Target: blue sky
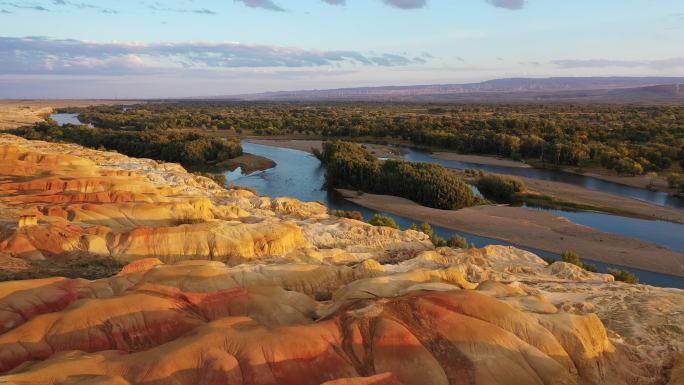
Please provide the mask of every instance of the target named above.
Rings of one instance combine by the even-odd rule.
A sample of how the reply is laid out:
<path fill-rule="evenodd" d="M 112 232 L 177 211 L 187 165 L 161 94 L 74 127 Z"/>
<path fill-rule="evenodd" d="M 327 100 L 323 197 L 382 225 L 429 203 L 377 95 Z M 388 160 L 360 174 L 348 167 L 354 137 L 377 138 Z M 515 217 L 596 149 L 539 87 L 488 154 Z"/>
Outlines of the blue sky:
<path fill-rule="evenodd" d="M 364 86 L 470 82 L 505 77 L 587 76 L 628 75 L 684 76 L 684 3 L 680 0 L 251 0 L 183 0 L 161 1 L 135 0 L 0 0 L 0 98 L 52 97 L 117 97 L 121 98 L 225 95 L 263 91 Z"/>

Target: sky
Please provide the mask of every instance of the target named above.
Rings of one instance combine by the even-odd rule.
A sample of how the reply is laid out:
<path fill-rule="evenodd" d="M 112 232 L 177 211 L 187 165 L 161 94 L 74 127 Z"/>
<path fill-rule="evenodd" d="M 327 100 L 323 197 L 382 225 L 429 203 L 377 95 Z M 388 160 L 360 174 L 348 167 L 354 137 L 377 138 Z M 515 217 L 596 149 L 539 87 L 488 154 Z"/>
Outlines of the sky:
<path fill-rule="evenodd" d="M 593 76 L 684 76 L 684 0 L 175 0 L 167 1 L 129 0 L 0 0 L 0 98 L 162 98 L 230 95 L 270 91 L 396 85 L 463 83 L 510 77 Z"/>

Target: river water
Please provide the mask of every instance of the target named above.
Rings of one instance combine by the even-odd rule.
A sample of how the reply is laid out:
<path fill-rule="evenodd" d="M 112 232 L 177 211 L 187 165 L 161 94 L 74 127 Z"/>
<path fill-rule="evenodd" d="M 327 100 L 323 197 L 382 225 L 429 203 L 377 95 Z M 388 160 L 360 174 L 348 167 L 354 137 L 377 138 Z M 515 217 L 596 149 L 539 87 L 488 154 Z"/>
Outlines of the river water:
<path fill-rule="evenodd" d="M 360 211 L 366 219 L 377 213 L 394 218 L 402 228 L 407 228 L 416 221 L 389 213 L 370 210 L 349 202 L 338 196 L 321 188 L 325 178 L 325 169 L 315 157 L 308 153 L 301 151 L 243 142 L 243 151 L 272 159 L 277 163 L 276 167 L 244 176 L 237 170 L 226 174 L 230 182 L 243 186 L 255 188 L 260 194 L 273 197 L 286 196 L 305 201 L 320 201 L 332 209 L 351 210 Z M 662 221 L 648 221 L 588 212 L 568 212 L 552 209 L 556 214 L 567 217 L 573 221 L 603 230 L 639 238 L 668 246 L 675 250 L 684 251 L 684 244 L 680 236 L 684 226 Z M 604 271 L 609 267 L 615 267 L 635 273 L 643 283 L 659 286 L 684 288 L 684 278 L 630 268 L 590 261 Z M 466 238 L 470 242 L 480 247 L 490 244 L 512 245 L 507 242 L 444 228 L 437 226 L 432 226 L 436 233 L 443 237 L 447 238 L 456 233 Z M 559 259 L 557 254 L 532 248 L 513 245 L 519 248 L 531 251 L 538 255 Z"/>
<path fill-rule="evenodd" d="M 50 118 L 56 122 L 61 126 L 67 124 L 71 124 L 78 125 L 83 124 L 79 119 L 77 114 L 69 113 L 57 113 L 50 115 Z"/>
<path fill-rule="evenodd" d="M 595 178 L 556 170 L 485 165 L 479 164 L 446 160 L 432 158 L 428 152 L 406 148 L 405 153 L 405 159 L 409 161 L 435 163 L 448 168 L 461 169 L 476 169 L 489 172 L 513 175 L 566 183 L 586 188 L 649 202 L 659 205 L 676 208 L 684 211 L 684 199 L 672 196 L 665 192 L 655 191 L 628 186 Z"/>

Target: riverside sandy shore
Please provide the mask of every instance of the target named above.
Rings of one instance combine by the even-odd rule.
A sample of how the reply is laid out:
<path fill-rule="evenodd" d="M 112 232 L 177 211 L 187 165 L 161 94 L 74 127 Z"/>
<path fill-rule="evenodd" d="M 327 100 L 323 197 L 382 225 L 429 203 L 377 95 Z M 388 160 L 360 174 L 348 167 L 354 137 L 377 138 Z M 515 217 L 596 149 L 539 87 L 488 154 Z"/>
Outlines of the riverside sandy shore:
<path fill-rule="evenodd" d="M 660 191 L 673 193 L 675 191 L 667 186 L 668 184 L 663 175 L 653 178 L 645 175 L 629 176 L 619 175 L 611 170 L 596 167 L 592 168 L 564 168 L 562 171 L 576 174 L 633 187 L 646 189 L 651 188 Z M 526 168 L 531 168 L 532 166 L 523 162 L 492 156 L 460 154 L 452 152 L 435 152 L 430 155 L 432 158 L 444 160 L 495 166 Z"/>
<path fill-rule="evenodd" d="M 557 253 L 567 250 L 572 250 L 585 258 L 611 264 L 616 264 L 656 272 L 684 277 L 684 255 L 649 242 L 596 230 L 586 226 L 576 224 L 564 218 L 536 210 L 500 205 L 477 206 L 455 211 L 434 209 L 419 205 L 407 199 L 391 196 L 368 194 L 359 195 L 354 191 L 340 189 L 339 192 L 349 201 L 371 209 L 388 212 L 421 222 L 428 220 L 434 225 L 510 242 L 519 245 Z"/>
<path fill-rule="evenodd" d="M 526 168 L 531 168 L 531 166 L 525 163 L 507 159 L 500 158 L 492 156 L 472 155 L 460 154 L 452 152 L 436 152 L 429 155 L 433 158 L 450 161 L 453 161 L 486 165 L 509 167 Z"/>
<path fill-rule="evenodd" d="M 257 144 L 298 150 L 312 153 L 312 149 L 322 150 L 322 140 L 298 140 L 276 139 L 246 139 L 245 141 Z M 359 143 L 366 147 L 367 150 L 373 155 L 380 158 L 404 159 L 400 148 L 377 144 L 365 143 Z"/>
<path fill-rule="evenodd" d="M 619 210 L 622 215 L 632 216 L 640 218 L 656 220 L 663 220 L 678 223 L 684 223 L 684 211 L 618 195 L 588 189 L 565 183 L 549 181 L 525 177 L 516 177 L 523 180 L 527 188 L 539 193 L 556 197 L 565 201 L 592 206 L 599 208 L 603 208 Z"/>

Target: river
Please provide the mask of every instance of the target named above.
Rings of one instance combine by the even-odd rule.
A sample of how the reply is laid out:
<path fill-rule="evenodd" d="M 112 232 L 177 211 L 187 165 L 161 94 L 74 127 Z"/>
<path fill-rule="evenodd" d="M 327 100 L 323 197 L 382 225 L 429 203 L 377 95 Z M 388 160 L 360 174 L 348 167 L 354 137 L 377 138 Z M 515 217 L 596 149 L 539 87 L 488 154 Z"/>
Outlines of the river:
<path fill-rule="evenodd" d="M 66 124 L 70 124 L 79 125 L 83 124 L 79 119 L 77 114 L 69 113 L 56 113 L 50 115 L 50 118 L 56 122 L 61 126 Z M 89 124 L 89 126 L 93 126 Z"/>
<path fill-rule="evenodd" d="M 454 161 L 432 158 L 428 152 L 406 148 L 404 159 L 409 161 L 435 163 L 448 168 L 459 169 L 476 169 L 489 172 L 513 175 L 566 183 L 590 189 L 641 200 L 663 206 L 671 207 L 684 210 L 684 199 L 673 196 L 665 192 L 653 191 L 602 180 L 597 178 L 557 170 L 534 168 L 529 168 L 497 166 Z"/>
<path fill-rule="evenodd" d="M 325 170 L 317 159 L 306 152 L 243 142 L 245 152 L 270 158 L 278 164 L 275 168 L 243 176 L 239 169 L 226 174 L 229 181 L 240 185 L 254 188 L 261 194 L 268 196 L 289 196 L 305 201 L 319 201 L 334 209 L 361 211 L 367 219 L 378 213 L 347 201 L 334 194 L 321 189 L 325 176 Z M 431 157 L 425 152 L 406 148 L 405 160 L 437 163 L 446 167 L 464 169 L 470 168 L 564 182 L 630 197 L 672 207 L 682 208 L 677 201 L 663 193 L 640 189 L 573 174 L 550 170 L 504 167 L 440 160 Z M 665 246 L 675 251 L 684 252 L 684 225 L 662 221 L 651 221 L 583 211 L 575 212 L 556 210 L 548 210 L 557 215 L 565 217 L 575 222 L 601 230 L 641 239 Z M 634 272 L 642 282 L 659 286 L 684 288 L 684 279 L 673 276 L 606 264 L 591 261 L 604 271 L 609 267 L 616 267 Z M 464 237 L 479 248 L 489 244 L 511 245 L 507 242 L 452 230 L 433 225 L 436 233 L 443 237 L 447 238 L 456 233 Z M 76 114 L 52 114 L 51 118 L 61 125 L 66 124 L 81 124 Z M 407 228 L 415 221 L 388 213 L 379 213 L 384 215 L 393 217 L 402 228 Z M 557 254 L 531 248 L 514 245 L 542 256 L 558 258 Z"/>
<path fill-rule="evenodd" d="M 366 219 L 377 213 L 394 218 L 402 228 L 407 228 L 415 221 L 392 214 L 367 209 L 347 201 L 338 196 L 321 188 L 325 178 L 325 169 L 318 160 L 307 152 L 243 142 L 243 148 L 246 152 L 266 157 L 275 161 L 277 166 L 268 170 L 256 172 L 249 175 L 241 175 L 239 170 L 226 174 L 230 182 L 243 186 L 255 188 L 260 194 L 273 197 L 285 196 L 292 197 L 305 201 L 320 201 L 332 209 L 351 210 L 360 211 Z M 683 225 L 660 221 L 648 221 L 596 213 L 582 212 L 573 213 L 556 210 L 559 215 L 565 216 L 579 223 L 600 229 L 643 239 L 660 244 L 669 245 L 673 250 L 684 251 L 684 244 L 677 234 L 682 234 Z M 641 282 L 658 286 L 684 288 L 684 278 L 598 262 L 590 261 L 604 271 L 610 266 L 633 272 L 640 278 Z M 436 233 L 443 237 L 447 238 L 456 233 L 466 238 L 470 242 L 480 247 L 490 244 L 513 245 L 507 242 L 448 229 L 437 226 L 432 226 Z M 559 259 L 557 254 L 532 248 L 512 245 L 539 255 Z M 642 232 L 638 229 L 649 229 Z"/>

